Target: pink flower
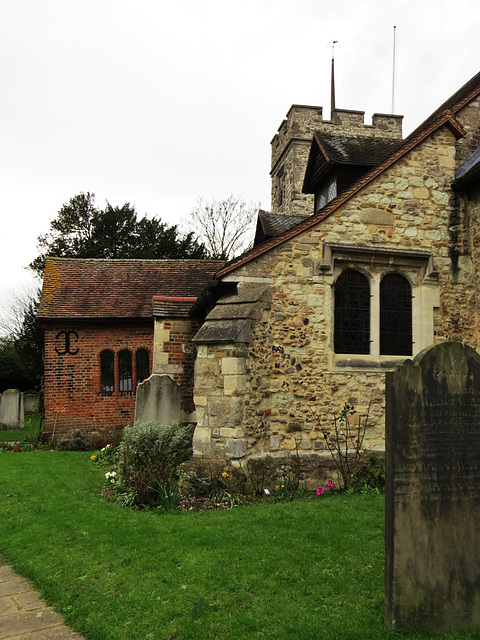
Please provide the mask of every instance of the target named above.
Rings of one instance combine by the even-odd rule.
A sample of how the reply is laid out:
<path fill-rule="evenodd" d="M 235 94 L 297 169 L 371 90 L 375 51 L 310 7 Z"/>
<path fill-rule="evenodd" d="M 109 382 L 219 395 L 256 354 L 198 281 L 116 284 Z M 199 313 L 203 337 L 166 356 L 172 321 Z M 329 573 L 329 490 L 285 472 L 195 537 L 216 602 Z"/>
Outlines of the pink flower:
<path fill-rule="evenodd" d="M 322 486 L 318 486 L 316 489 L 316 494 L 319 495 L 323 495 L 325 492 L 325 488 Z"/>
<path fill-rule="evenodd" d="M 327 488 L 330 489 L 334 489 L 335 487 L 334 483 L 332 481 L 328 481 L 326 485 Z"/>

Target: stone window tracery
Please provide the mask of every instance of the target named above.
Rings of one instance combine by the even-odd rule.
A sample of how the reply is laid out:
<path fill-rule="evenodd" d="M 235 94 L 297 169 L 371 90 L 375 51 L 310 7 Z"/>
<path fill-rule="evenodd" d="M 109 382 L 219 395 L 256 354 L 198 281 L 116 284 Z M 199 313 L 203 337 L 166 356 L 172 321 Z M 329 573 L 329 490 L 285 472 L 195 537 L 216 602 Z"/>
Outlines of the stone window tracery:
<path fill-rule="evenodd" d="M 336 354 L 368 355 L 372 352 L 372 342 L 376 342 L 373 351 L 386 356 L 412 355 L 412 291 L 410 283 L 406 277 L 396 272 L 386 274 L 381 277 L 379 289 L 369 282 L 369 278 L 355 269 L 349 268 L 341 273 L 334 286 L 334 350 Z M 371 324 L 379 325 L 379 335 L 375 341 L 371 340 Z"/>

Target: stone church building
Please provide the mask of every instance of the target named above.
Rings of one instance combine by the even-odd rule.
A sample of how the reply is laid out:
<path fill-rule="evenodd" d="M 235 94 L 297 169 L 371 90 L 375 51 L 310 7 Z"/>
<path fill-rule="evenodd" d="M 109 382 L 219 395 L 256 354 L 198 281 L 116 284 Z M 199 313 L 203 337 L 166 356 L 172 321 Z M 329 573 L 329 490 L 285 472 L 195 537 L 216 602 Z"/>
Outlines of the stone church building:
<path fill-rule="evenodd" d="M 46 430 L 58 434 L 77 426 L 94 435 L 108 433 L 134 420 L 136 390 L 151 383 L 150 373 L 169 377 L 180 389 L 179 419 L 195 423 L 194 446 L 196 454 L 239 463 L 251 454 L 280 453 L 298 447 L 304 456 L 323 454 L 325 445 L 322 429 L 332 424 L 332 416 L 348 401 L 362 414 L 370 407 L 365 447 L 382 450 L 384 443 L 384 373 L 437 341 L 460 340 L 478 350 L 479 334 L 477 301 L 480 283 L 480 72 L 443 104 L 407 138 L 402 137 L 402 116 L 377 114 L 366 125 L 363 112 L 335 108 L 327 121 L 320 107 L 293 105 L 272 141 L 272 212 L 260 211 L 253 248 L 229 263 L 210 261 L 123 261 L 48 259 L 39 314 L 45 330 L 45 394 Z"/>

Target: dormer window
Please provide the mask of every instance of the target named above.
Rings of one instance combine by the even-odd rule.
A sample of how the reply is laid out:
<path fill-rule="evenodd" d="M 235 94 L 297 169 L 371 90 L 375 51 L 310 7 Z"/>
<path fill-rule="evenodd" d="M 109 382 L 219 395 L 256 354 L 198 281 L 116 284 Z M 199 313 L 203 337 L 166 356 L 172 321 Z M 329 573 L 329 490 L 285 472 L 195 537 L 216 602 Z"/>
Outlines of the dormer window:
<path fill-rule="evenodd" d="M 335 175 L 330 177 L 327 181 L 322 184 L 321 189 L 315 193 L 315 212 L 322 208 L 337 196 L 337 176 Z"/>

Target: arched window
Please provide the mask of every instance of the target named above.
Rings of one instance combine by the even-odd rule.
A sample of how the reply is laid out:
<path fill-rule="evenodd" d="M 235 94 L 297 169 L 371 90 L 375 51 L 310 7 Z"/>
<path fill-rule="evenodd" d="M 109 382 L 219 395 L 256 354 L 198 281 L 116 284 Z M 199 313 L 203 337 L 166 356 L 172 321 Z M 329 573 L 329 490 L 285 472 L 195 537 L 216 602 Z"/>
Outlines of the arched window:
<path fill-rule="evenodd" d="M 412 295 L 410 283 L 405 277 L 397 273 L 393 273 L 383 276 L 380 285 L 380 355 L 412 355 Z"/>
<path fill-rule="evenodd" d="M 149 366 L 149 352 L 145 349 L 139 349 L 136 353 L 136 364 L 137 380 L 137 384 L 141 383 L 144 380 L 149 377 L 150 373 Z"/>
<path fill-rule="evenodd" d="M 356 354 L 370 354 L 370 289 L 367 277 L 355 270 L 348 269 L 339 276 L 336 282 L 334 291 L 335 301 L 334 324 L 334 347 L 335 353 Z"/>
<path fill-rule="evenodd" d="M 112 351 L 105 350 L 100 353 L 101 377 L 101 394 L 107 396 L 113 395 L 114 389 L 114 355 Z"/>
<path fill-rule="evenodd" d="M 132 370 L 132 355 L 130 351 L 125 349 L 120 351 L 118 355 L 119 371 L 119 391 L 122 393 L 130 393 L 133 391 Z"/>

